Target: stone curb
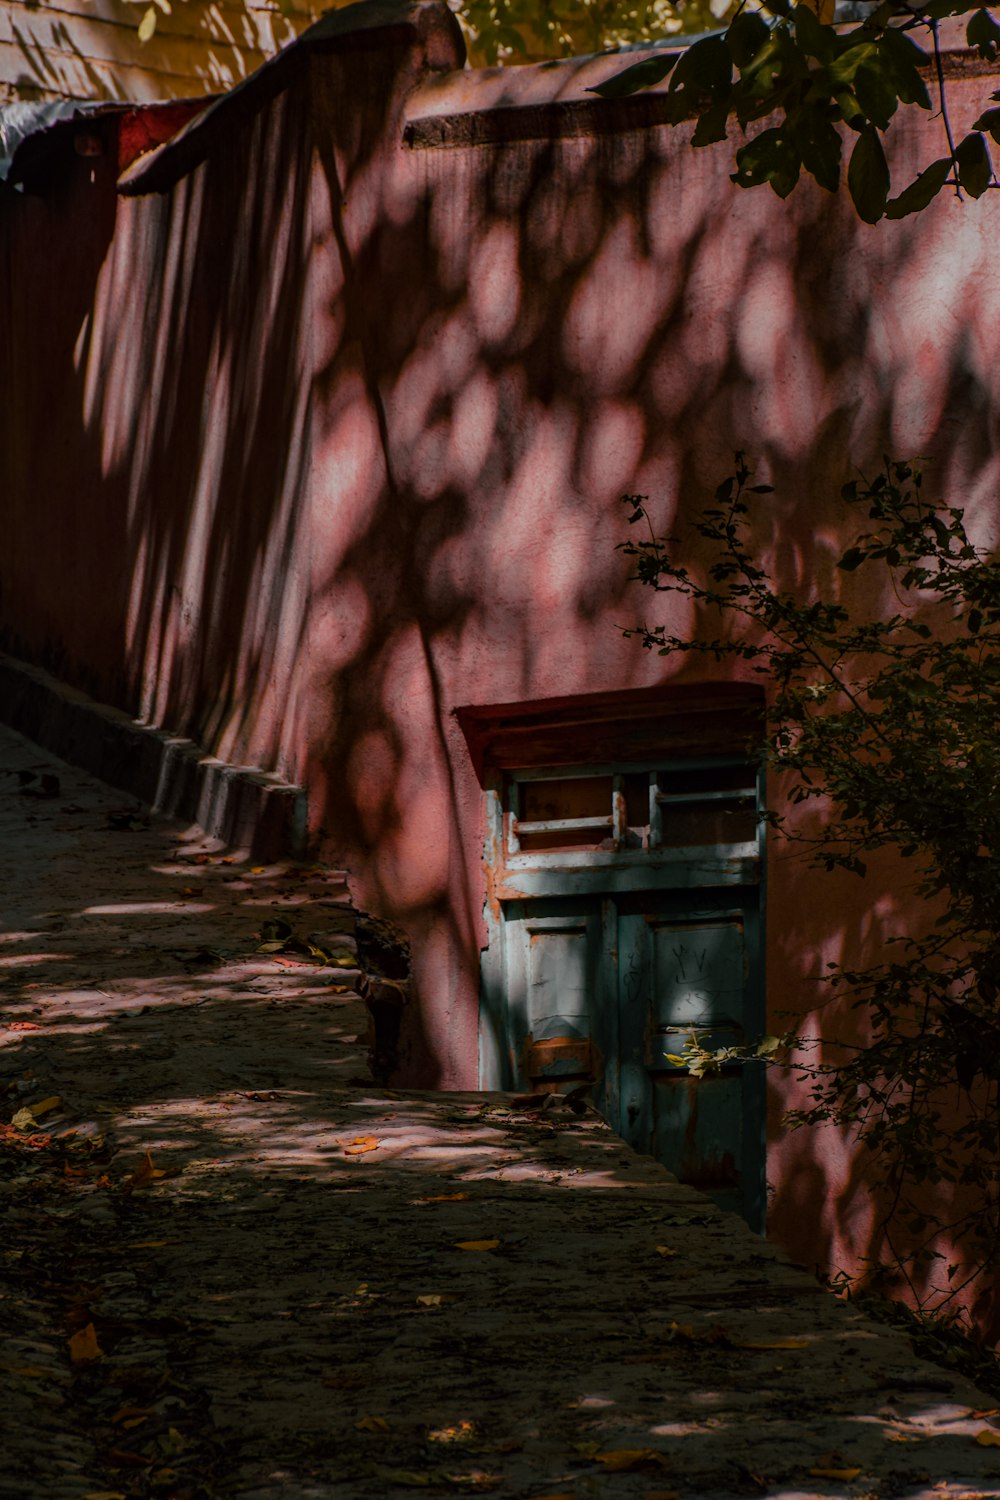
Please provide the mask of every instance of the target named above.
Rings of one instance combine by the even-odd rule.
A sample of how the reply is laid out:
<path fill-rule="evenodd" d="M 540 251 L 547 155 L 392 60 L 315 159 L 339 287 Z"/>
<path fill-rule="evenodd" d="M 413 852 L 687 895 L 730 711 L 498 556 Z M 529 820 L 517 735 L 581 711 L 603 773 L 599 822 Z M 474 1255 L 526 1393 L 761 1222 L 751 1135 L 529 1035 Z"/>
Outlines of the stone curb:
<path fill-rule="evenodd" d="M 267 861 L 285 856 L 302 857 L 306 842 L 306 794 L 304 789 L 256 768 L 230 764 L 210 755 L 192 741 L 137 722 L 120 710 L 98 702 L 34 666 L 0 653 L 0 720 L 57 756 L 87 771 L 160 814 L 197 823 L 206 833 L 232 846 L 250 848 L 254 857 Z"/>

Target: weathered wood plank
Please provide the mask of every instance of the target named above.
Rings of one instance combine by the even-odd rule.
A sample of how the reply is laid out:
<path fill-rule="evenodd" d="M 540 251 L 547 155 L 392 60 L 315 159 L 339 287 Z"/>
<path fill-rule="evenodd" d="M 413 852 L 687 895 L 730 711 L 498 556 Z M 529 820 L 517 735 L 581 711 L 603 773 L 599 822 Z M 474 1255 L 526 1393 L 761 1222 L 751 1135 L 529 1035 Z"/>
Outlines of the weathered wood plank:
<path fill-rule="evenodd" d="M 139 42 L 136 29 L 143 10 L 142 0 L 62 0 L 38 4 L 14 0 L 0 8 L 0 97 L 97 99 L 117 97 L 140 101 L 223 91 L 246 77 L 308 25 L 314 14 L 298 0 L 287 17 L 274 5 L 249 0 L 246 7 L 195 0 L 175 6 L 170 16 L 159 14 L 155 35 L 146 43 Z"/>
<path fill-rule="evenodd" d="M 94 61 L 67 53 L 53 52 L 0 42 L 0 98 L 7 91 L 20 98 L 119 99 L 141 102 L 189 96 L 211 92 L 221 86 L 195 74 L 176 74 L 121 64 Z"/>

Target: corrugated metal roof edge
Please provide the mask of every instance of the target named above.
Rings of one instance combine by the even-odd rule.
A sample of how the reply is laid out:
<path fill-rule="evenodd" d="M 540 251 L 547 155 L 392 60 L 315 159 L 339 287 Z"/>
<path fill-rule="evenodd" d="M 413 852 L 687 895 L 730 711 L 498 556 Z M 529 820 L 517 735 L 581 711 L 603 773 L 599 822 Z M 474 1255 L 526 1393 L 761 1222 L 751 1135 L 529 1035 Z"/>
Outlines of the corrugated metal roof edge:
<path fill-rule="evenodd" d="M 138 160 L 119 177 L 118 191 L 126 197 L 166 191 L 205 160 L 220 132 L 242 119 L 250 118 L 287 87 L 307 56 L 314 51 L 336 50 L 370 32 L 420 34 L 419 16 L 432 12 L 454 37 L 458 66 L 464 61 L 465 45 L 457 21 L 442 0 L 361 0 L 356 4 L 327 13 L 243 82 L 211 102 L 206 109 L 164 144 Z"/>
<path fill-rule="evenodd" d="M 66 136 L 77 131 L 88 122 L 115 116 L 127 117 L 141 110 L 151 123 L 147 134 L 154 139 L 156 134 L 155 122 L 162 116 L 175 116 L 178 112 L 203 109 L 208 101 L 203 97 L 198 99 L 161 100 L 139 105 L 123 100 L 80 101 L 73 100 L 18 103 L 0 108 L 0 181 L 14 187 L 31 186 Z"/>

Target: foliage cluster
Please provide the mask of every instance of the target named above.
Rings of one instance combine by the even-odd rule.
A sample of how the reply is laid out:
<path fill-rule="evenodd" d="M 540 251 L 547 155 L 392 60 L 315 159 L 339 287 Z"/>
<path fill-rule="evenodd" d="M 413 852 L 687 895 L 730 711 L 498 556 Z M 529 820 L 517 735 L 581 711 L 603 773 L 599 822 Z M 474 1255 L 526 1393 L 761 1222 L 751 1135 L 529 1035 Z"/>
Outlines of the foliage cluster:
<path fill-rule="evenodd" d="M 866 967 L 828 966 L 822 1055 L 815 1039 L 788 1037 L 785 1058 L 810 1085 L 810 1102 L 791 1123 L 846 1126 L 871 1154 L 884 1214 L 880 1232 L 889 1261 L 918 1295 L 944 1245 L 963 1243 L 963 1255 L 934 1275 L 941 1306 L 994 1269 L 1000 1245 L 1000 735 L 1000 564 L 972 545 L 961 508 L 926 501 L 919 471 L 891 459 L 873 480 L 844 486 L 843 506 L 866 515 L 866 527 L 839 560 L 838 598 L 803 598 L 780 588 L 756 553 L 752 532 L 756 514 L 777 504 L 770 486 L 757 484 L 741 454 L 736 469 L 692 526 L 711 559 L 704 574 L 686 563 L 691 548 L 650 533 L 624 545 L 646 587 L 694 603 L 697 623 L 689 636 L 652 624 L 636 628 L 645 646 L 662 654 L 693 654 L 767 676 L 769 701 L 766 754 L 788 798 L 789 810 L 766 817 L 816 867 L 865 879 L 872 855 L 896 856 L 895 878 L 912 888 L 896 931 Z M 645 496 L 625 496 L 633 523 L 649 526 Z M 701 1073 L 723 1062 L 693 1040 L 692 1059 Z M 775 1039 L 766 1038 L 759 1052 L 775 1055 Z"/>
<path fill-rule="evenodd" d="M 839 188 L 846 140 L 850 144 L 846 184 L 859 216 L 867 222 L 903 217 L 926 208 L 946 184 L 975 199 L 996 185 L 988 138 L 1000 142 L 1000 93 L 994 93 L 968 133 L 956 141 L 948 114 L 939 25 L 948 18 L 965 16 L 967 45 L 990 63 L 1000 54 L 1000 27 L 990 10 L 969 0 L 919 0 L 912 5 L 890 0 L 861 4 L 866 16 L 855 24 L 835 25 L 831 0 L 743 2 L 724 33 L 702 39 L 684 51 L 638 62 L 593 91 L 618 98 L 671 77 L 667 94 L 674 123 L 696 118 L 693 145 L 704 146 L 725 140 L 733 120 L 746 137 L 748 127 L 772 119 L 738 147 L 733 181 L 744 188 L 768 183 L 781 198 L 789 196 L 804 172 L 832 192 Z M 933 109 L 926 76 L 934 72 L 945 150 L 894 197 L 883 139 L 901 105 Z"/>
<path fill-rule="evenodd" d="M 631 44 L 652 43 L 671 36 L 704 32 L 721 27 L 734 13 L 738 0 L 634 0 L 623 5 L 620 0 L 463 0 L 454 7 L 469 40 L 473 65 L 489 65 L 498 62 L 516 63 L 604 51 Z"/>

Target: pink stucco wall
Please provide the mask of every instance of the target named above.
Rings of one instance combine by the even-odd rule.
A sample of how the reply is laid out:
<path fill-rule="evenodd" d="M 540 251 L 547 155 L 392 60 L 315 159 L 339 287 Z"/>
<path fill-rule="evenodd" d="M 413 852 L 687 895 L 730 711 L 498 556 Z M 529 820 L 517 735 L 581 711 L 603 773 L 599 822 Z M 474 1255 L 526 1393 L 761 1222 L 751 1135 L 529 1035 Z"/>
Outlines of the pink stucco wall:
<path fill-rule="evenodd" d="M 0 199 L 0 331 L 14 376 L 2 407 L 5 540 L 0 556 L 0 643 L 142 718 L 192 736 L 218 755 L 305 782 L 318 849 L 349 867 L 357 900 L 404 925 L 414 942 L 416 994 L 403 1035 L 406 1083 L 475 1087 L 479 954 L 485 940 L 482 794 L 454 708 L 691 681 L 706 670 L 644 653 L 618 631 L 644 611 L 615 545 L 628 531 L 617 499 L 624 489 L 646 492 L 665 531 L 707 496 L 742 447 L 778 488 L 778 502 L 760 516 L 759 550 L 787 585 L 831 597 L 849 584 L 834 566 L 846 540 L 833 503 L 842 481 L 886 452 L 928 456 L 929 482 L 963 504 L 984 537 L 997 519 L 1000 292 L 993 251 L 1000 228 L 994 193 L 975 204 L 944 197 L 917 220 L 862 226 L 846 202 L 805 183 L 789 202 L 731 187 L 727 150 L 691 151 L 688 130 L 655 124 L 655 101 L 604 105 L 584 90 L 616 65 L 607 59 L 470 75 L 443 10 L 415 6 L 410 27 L 298 51 L 276 87 L 249 93 L 162 154 L 119 196 L 113 119 L 102 158 L 76 157 L 70 138 L 44 190 Z M 846 884 L 831 903 L 779 849 L 770 855 L 768 976 L 774 1011 L 812 1012 L 822 963 L 870 954 L 901 913 L 890 888 Z M 802 1258 L 837 1265 L 870 1227 L 850 1153 L 834 1138 L 774 1133 L 775 1230 Z M 901 173 L 936 156 L 935 123 L 904 121 L 891 131 Z M 960 131 L 988 91 L 982 79 L 955 76 L 951 109 Z M 792 1095 L 774 1086 L 774 1121 Z"/>

